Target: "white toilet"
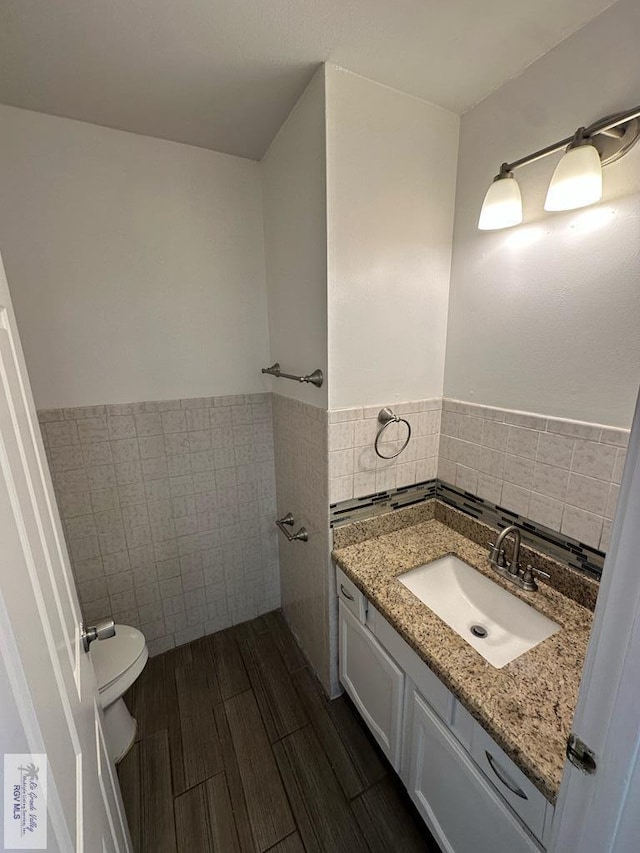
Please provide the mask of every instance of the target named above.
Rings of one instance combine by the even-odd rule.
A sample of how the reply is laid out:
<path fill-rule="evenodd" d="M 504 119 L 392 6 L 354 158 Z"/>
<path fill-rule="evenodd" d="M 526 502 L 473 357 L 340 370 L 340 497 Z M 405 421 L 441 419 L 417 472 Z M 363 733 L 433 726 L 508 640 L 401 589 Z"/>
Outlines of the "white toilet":
<path fill-rule="evenodd" d="M 140 675 L 148 659 L 148 651 L 144 635 L 138 629 L 125 625 L 115 625 L 116 633 L 114 637 L 91 644 L 90 655 L 94 667 L 105 719 L 105 740 L 110 757 L 116 762 L 121 760 L 134 743 L 137 725 L 136 721 L 131 715 L 122 697 Z"/>

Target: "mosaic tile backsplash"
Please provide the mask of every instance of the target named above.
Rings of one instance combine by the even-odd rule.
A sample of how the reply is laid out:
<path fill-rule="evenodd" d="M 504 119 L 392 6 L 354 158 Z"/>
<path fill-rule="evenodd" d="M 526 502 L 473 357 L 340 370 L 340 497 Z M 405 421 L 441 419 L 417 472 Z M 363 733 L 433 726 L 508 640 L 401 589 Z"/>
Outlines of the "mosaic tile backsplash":
<path fill-rule="evenodd" d="M 246 395 L 48 410 L 38 413 L 84 618 L 90 621 L 107 616 L 142 629 L 153 654 L 279 607 L 278 539 L 274 523 L 276 505 L 271 399 L 269 394 Z"/>
<path fill-rule="evenodd" d="M 548 528 L 510 510 L 437 479 L 413 486 L 397 489 L 331 505 L 330 522 L 336 542 L 336 531 L 340 531 L 346 525 L 356 532 L 361 524 L 364 530 L 378 518 L 385 526 L 385 531 L 394 529 L 393 520 L 395 516 L 408 518 L 407 512 L 414 509 L 421 520 L 426 520 L 425 512 L 445 521 L 440 509 L 451 507 L 468 517 L 478 521 L 494 530 L 500 530 L 514 523 L 521 529 L 523 543 L 528 544 L 555 560 L 597 580 L 601 577 L 605 554 L 578 541 Z M 488 544 L 488 539 L 477 544 Z M 344 544 L 344 538 L 338 537 L 340 542 Z M 399 522 L 399 528 L 406 525 Z M 393 513 L 399 509 L 403 513 Z"/>

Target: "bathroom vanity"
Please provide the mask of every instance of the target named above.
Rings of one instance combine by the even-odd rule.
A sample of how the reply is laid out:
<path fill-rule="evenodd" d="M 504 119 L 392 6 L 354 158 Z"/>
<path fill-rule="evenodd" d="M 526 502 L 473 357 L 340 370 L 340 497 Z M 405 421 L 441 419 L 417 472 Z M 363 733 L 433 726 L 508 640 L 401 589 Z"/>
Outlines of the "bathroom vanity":
<path fill-rule="evenodd" d="M 560 626 L 559 630 L 500 668 L 495 668 L 408 589 L 398 576 L 451 553 L 502 589 L 509 585 L 490 568 L 487 550 L 434 518 L 343 546 L 338 535 L 334 544 L 339 613 L 339 653 L 340 681 L 408 791 L 416 807 L 443 850 L 458 853 L 532 852 L 544 850 L 549 839 L 554 810 L 591 622 L 591 611 L 542 583 L 537 593 L 508 589 L 514 596 Z"/>

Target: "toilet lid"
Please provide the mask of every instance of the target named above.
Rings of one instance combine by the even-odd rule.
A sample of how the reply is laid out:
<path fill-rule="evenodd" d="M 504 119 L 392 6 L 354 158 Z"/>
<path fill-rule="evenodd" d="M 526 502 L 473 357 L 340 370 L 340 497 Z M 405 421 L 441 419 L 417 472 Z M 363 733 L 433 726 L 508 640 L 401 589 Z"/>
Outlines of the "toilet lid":
<path fill-rule="evenodd" d="M 90 653 L 95 672 L 99 690 L 101 691 L 107 687 L 133 665 L 145 648 L 146 643 L 144 635 L 138 630 L 130 626 L 122 625 L 116 625 L 116 635 L 106 640 L 92 642 Z"/>

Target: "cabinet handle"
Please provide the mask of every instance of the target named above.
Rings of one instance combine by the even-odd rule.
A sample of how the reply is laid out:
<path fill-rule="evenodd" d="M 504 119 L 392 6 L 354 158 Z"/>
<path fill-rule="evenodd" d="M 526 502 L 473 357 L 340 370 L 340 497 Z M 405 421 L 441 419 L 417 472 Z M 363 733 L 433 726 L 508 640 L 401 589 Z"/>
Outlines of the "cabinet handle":
<path fill-rule="evenodd" d="M 488 750 L 485 750 L 485 754 L 492 770 L 497 777 L 512 793 L 521 798 L 527 800 L 528 798 L 527 794 L 518 786 L 514 783 L 509 781 L 507 777 L 501 773 L 493 757 Z"/>
<path fill-rule="evenodd" d="M 343 584 L 340 584 L 340 590 L 344 597 L 351 601 L 355 600 L 353 596 L 348 593 L 345 589 Z"/>

